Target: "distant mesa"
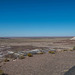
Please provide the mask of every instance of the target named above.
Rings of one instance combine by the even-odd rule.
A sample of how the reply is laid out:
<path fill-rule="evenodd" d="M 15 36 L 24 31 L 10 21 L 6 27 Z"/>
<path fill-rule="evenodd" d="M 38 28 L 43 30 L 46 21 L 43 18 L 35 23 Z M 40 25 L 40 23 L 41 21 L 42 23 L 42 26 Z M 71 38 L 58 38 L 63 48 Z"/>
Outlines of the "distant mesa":
<path fill-rule="evenodd" d="M 69 40 L 75 40 L 75 37 L 74 37 Z"/>

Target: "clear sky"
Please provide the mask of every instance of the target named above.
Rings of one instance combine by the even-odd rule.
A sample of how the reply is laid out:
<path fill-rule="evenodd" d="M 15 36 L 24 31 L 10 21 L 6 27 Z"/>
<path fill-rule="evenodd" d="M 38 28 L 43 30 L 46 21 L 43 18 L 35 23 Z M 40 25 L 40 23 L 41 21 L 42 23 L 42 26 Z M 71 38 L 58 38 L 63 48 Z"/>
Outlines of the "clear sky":
<path fill-rule="evenodd" d="M 21 37 L 26 36 L 75 36 L 75 0 L 0 0 L 0 37 L 6 37 L 17 36 L 15 37 L 19 36 Z"/>

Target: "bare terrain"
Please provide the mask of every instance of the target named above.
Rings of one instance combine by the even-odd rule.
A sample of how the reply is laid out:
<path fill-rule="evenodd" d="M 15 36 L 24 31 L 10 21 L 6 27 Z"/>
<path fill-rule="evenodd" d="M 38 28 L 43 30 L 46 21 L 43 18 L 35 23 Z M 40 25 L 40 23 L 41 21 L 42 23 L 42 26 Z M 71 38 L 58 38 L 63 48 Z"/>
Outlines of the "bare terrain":
<path fill-rule="evenodd" d="M 41 37 L 35 38 L 37 37 L 33 38 L 0 38 L 0 46 L 29 46 L 27 45 L 31 46 L 42 47 L 46 47 L 50 48 L 48 47 L 53 48 L 73 48 L 71 47 L 75 46 L 75 40 L 69 40 L 73 37 L 43 37 L 45 38 Z"/>
<path fill-rule="evenodd" d="M 66 71 L 67 72 L 71 67 L 75 66 L 75 51 L 71 51 L 75 45 L 75 40 L 69 40 L 73 37 L 38 37 L 34 38 L 36 37 L 28 38 L 29 37 L 25 38 L 0 38 L 0 61 L 3 57 L 3 59 L 10 53 L 7 51 L 11 51 L 15 54 L 19 54 L 19 55 L 28 51 L 37 50 L 35 49 L 42 50 L 47 53 L 41 54 L 32 55 L 34 56 L 29 58 L 28 56 L 25 56 L 25 59 L 21 60 L 19 59 L 11 60 L 8 62 L 2 62 L 0 63 L 1 67 L 0 67 L 6 74 L 11 75 L 64 75 Z M 50 50 L 55 50 L 56 52 L 55 54 L 51 54 L 47 52 Z M 66 50 L 68 51 L 65 51 Z"/>
<path fill-rule="evenodd" d="M 75 66 L 75 51 L 73 52 L 65 52 L 57 53 L 53 55 L 54 54 L 49 54 L 37 55 L 33 55 L 35 56 L 28 58 L 30 57 L 26 57 L 26 58 L 22 60 L 18 60 L 18 58 L 16 61 L 12 61 L 8 62 L 1 67 L 4 71 L 6 73 L 9 75 L 64 75 L 66 71 L 67 72 L 71 67 Z"/>

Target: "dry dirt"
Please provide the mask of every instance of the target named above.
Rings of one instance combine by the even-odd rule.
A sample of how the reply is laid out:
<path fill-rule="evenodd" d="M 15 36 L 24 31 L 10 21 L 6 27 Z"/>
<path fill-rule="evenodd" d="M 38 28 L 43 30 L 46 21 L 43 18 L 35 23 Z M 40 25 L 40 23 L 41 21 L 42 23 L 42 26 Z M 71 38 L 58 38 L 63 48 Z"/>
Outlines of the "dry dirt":
<path fill-rule="evenodd" d="M 3 69 L 6 74 L 11 75 L 65 75 L 63 74 L 71 68 L 71 67 L 75 66 L 75 51 L 66 51 L 62 52 L 56 52 L 58 53 L 54 54 L 53 55 L 48 53 L 40 55 L 34 55 L 34 56 L 30 58 L 26 56 L 25 59 L 21 60 L 17 59 L 16 61 L 12 61 L 5 63 L 7 64 L 0 63 L 2 65 L 1 69 Z M 12 48 L 10 50 L 18 51 L 19 49 L 19 51 L 22 50 L 26 50 L 30 49 L 28 50 L 39 48 L 53 48 L 58 50 L 58 49 L 62 50 L 60 49 L 72 49 L 75 45 L 75 40 L 69 40 L 73 37 L 63 37 L 59 38 L 0 38 L 0 46 L 8 46 Z"/>
<path fill-rule="evenodd" d="M 6 39 L 2 38 L 0 40 L 0 47 L 1 45 L 6 46 L 21 46 L 19 47 L 24 46 L 29 46 L 42 47 L 55 48 L 69 48 L 69 49 L 73 48 L 74 45 L 75 47 L 75 40 L 69 40 L 73 37 L 47 37 L 49 38 L 45 37 L 47 38 L 41 37 L 43 38 L 4 38 Z M 30 47 L 29 48 L 30 50 Z"/>
<path fill-rule="evenodd" d="M 21 60 L 17 59 L 16 61 L 12 61 L 8 62 L 5 64 L 3 64 L 1 68 L 5 71 L 4 72 L 8 74 L 9 75 L 64 75 L 64 73 L 68 71 L 71 67 L 75 66 L 75 51 L 66 51 L 64 52 L 58 52 L 55 54 L 50 54 L 48 53 L 40 55 L 35 55 L 32 57 L 27 57 L 26 55 L 25 59 Z"/>

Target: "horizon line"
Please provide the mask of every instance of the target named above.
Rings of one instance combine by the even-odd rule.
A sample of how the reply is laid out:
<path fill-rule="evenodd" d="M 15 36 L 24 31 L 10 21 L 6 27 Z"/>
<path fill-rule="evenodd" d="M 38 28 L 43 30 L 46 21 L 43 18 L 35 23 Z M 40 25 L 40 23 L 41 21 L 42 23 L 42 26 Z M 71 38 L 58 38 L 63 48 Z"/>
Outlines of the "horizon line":
<path fill-rule="evenodd" d="M 1 37 L 0 35 L 0 38 L 43 38 L 56 37 L 75 37 L 75 36 L 7 36 Z"/>

